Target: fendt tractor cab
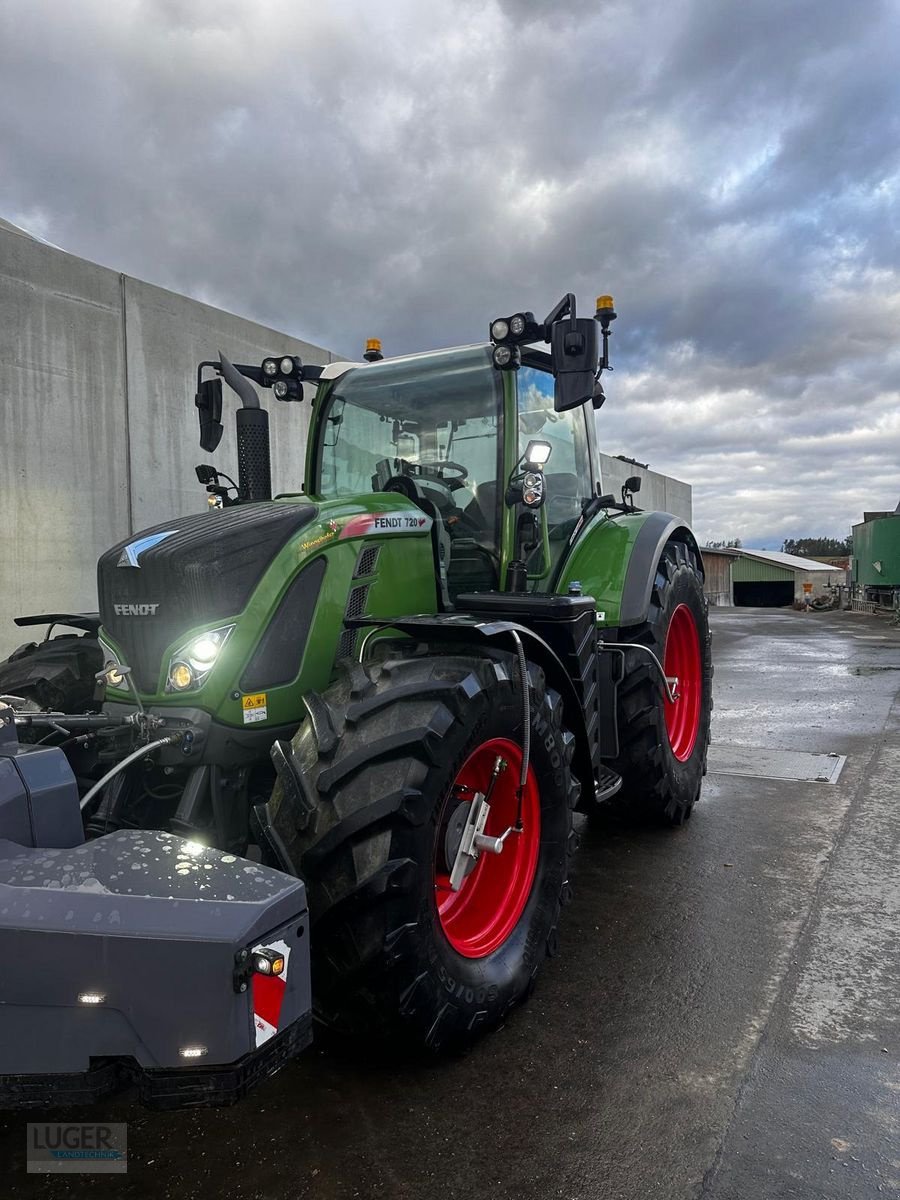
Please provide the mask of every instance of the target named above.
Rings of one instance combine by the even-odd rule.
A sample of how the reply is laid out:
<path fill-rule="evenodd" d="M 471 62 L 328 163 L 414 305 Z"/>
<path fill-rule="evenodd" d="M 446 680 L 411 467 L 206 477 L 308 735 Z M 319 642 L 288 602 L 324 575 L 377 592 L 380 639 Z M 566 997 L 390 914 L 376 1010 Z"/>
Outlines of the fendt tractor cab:
<path fill-rule="evenodd" d="M 0 669 L 0 691 L 16 694 L 19 730 L 64 742 L 77 777 L 88 837 L 124 830 L 163 830 L 300 878 L 308 889 L 314 1011 L 336 1030 L 436 1048 L 463 1044 L 496 1025 L 528 992 L 544 954 L 554 951 L 560 907 L 568 897 L 576 811 L 591 816 L 602 804 L 679 825 L 689 816 L 700 791 L 709 737 L 711 663 L 701 558 L 694 536 L 680 518 L 635 508 L 636 478 L 616 497 L 600 489 L 595 427 L 614 307 L 602 296 L 594 318 L 579 318 L 570 293 L 540 322 L 528 311 L 492 321 L 489 343 L 386 360 L 371 343 L 364 362 L 311 367 L 292 355 L 267 357 L 260 366 L 236 365 L 223 355 L 199 366 L 196 398 L 203 449 L 214 452 L 222 436 L 223 380 L 237 395 L 238 483 L 208 464 L 196 469 L 210 496 L 209 511 L 173 518 L 115 545 L 98 563 L 99 618 L 78 618 L 86 635 L 32 645 Z M 298 404 L 313 390 L 305 475 L 296 492 L 271 498 L 268 423 L 257 388 Z M 82 721 L 66 724 L 76 692 Z"/>

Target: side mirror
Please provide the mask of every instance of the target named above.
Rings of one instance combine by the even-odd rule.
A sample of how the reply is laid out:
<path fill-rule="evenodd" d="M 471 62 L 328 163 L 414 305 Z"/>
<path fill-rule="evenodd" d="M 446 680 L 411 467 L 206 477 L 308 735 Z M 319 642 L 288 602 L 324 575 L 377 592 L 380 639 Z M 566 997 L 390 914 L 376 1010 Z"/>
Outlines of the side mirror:
<path fill-rule="evenodd" d="M 198 410 L 200 430 L 200 445 L 203 450 L 210 453 L 214 452 L 218 446 L 223 433 L 223 427 L 221 422 L 223 389 L 221 378 L 218 377 L 201 382 L 195 397 L 195 404 Z"/>
<path fill-rule="evenodd" d="M 555 380 L 554 409 L 559 412 L 577 407 L 592 399 L 598 363 L 598 349 L 597 324 L 593 318 L 562 318 L 552 323 L 550 336 L 552 364 Z"/>
<path fill-rule="evenodd" d="M 641 478 L 636 476 L 631 476 L 626 479 L 621 489 L 622 501 L 623 506 L 634 508 L 633 501 L 633 497 L 641 488 Z"/>

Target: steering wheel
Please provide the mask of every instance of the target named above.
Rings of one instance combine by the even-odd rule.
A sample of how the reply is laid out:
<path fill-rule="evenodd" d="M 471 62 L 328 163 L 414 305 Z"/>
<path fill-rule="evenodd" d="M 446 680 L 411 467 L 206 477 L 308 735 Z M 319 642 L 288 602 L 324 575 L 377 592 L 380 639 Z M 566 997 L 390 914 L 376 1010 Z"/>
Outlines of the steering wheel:
<path fill-rule="evenodd" d="M 429 471 L 433 473 L 439 481 L 452 490 L 456 490 L 464 485 L 468 477 L 468 469 L 461 464 L 450 460 L 443 460 L 438 462 L 422 464 L 421 469 L 424 478 L 429 478 Z M 447 471 L 452 472 L 451 477 L 447 477 Z"/>

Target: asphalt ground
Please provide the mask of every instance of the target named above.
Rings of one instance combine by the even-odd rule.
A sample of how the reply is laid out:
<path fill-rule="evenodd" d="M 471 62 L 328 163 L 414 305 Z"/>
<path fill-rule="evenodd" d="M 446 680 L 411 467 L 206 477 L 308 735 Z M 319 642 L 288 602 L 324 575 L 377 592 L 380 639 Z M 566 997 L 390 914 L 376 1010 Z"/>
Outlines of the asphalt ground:
<path fill-rule="evenodd" d="M 466 1057 L 417 1065 L 351 1060 L 314 1048 L 234 1109 L 170 1114 L 147 1113 L 125 1096 L 91 1113 L 34 1114 L 46 1118 L 128 1121 L 128 1176 L 26 1176 L 24 1114 L 0 1116 L 2 1196 L 365 1198 L 468 1200 L 474 1196 L 621 1200 L 653 1197 L 763 1200 L 900 1195 L 900 705 L 900 632 L 880 618 L 848 613 L 801 614 L 790 611 L 714 610 L 716 763 L 727 767 L 731 747 L 847 755 L 838 783 L 792 782 L 723 773 L 709 775 L 691 822 L 682 830 L 587 829 L 575 874 L 575 900 L 564 916 L 560 955 L 546 965 L 532 1001 Z M 771 760 L 762 753 L 749 756 L 764 771 Z"/>

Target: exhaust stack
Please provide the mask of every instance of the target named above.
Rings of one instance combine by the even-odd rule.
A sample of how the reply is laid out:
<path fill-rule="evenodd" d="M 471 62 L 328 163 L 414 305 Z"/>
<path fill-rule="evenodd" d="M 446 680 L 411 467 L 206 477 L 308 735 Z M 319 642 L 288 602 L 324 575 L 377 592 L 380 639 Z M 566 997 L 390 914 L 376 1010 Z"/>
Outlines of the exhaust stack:
<path fill-rule="evenodd" d="M 242 407 L 236 412 L 236 426 L 238 461 L 238 497 L 243 502 L 270 500 L 272 495 L 268 412 L 261 407 L 258 395 L 254 387 L 220 351 L 220 365 L 222 375 L 226 383 L 241 397 Z"/>

